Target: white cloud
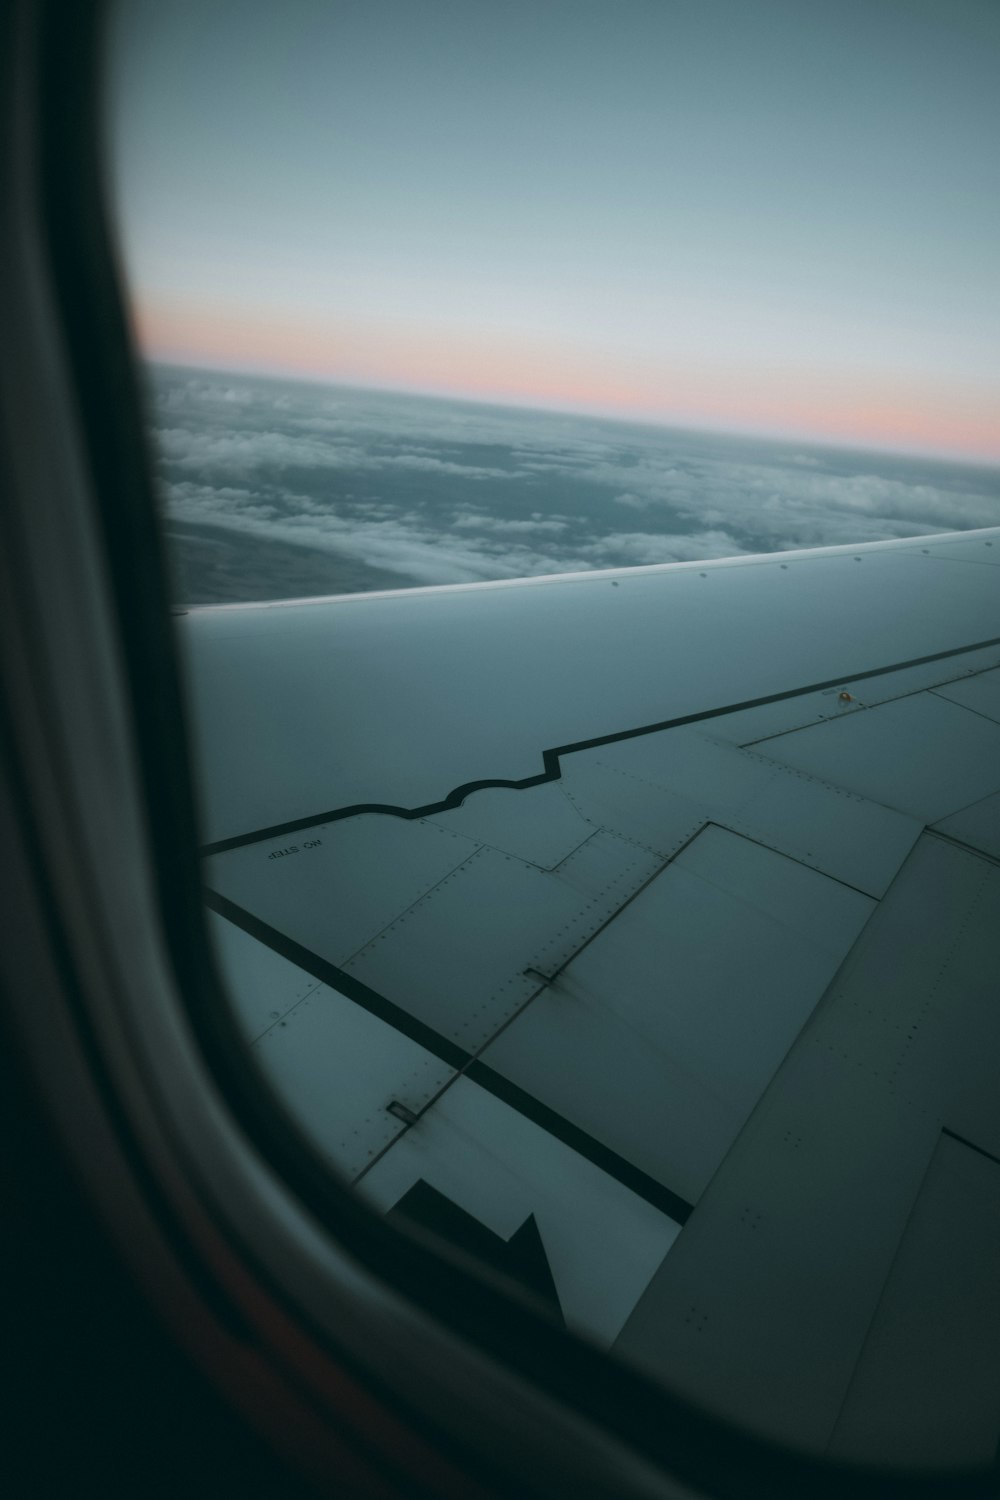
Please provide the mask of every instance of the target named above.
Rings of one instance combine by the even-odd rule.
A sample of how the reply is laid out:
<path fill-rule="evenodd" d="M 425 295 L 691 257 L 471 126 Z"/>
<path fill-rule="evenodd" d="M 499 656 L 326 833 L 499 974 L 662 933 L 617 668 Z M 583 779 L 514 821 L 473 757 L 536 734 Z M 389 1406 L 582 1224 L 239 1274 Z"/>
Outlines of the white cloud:
<path fill-rule="evenodd" d="M 591 563 L 496 540 L 491 536 L 458 540 L 445 536 L 414 513 L 396 510 L 384 518 L 349 518 L 332 513 L 305 497 L 285 494 L 282 509 L 263 502 L 253 491 L 180 482 L 164 486 L 167 518 L 224 527 L 250 534 L 346 556 L 401 575 L 401 582 L 436 583 L 472 582 L 564 571 L 568 568 L 589 567 Z"/>
<path fill-rule="evenodd" d="M 215 488 L 193 482 L 178 482 L 165 486 L 167 516 L 177 520 L 184 520 L 196 523 L 236 524 L 272 521 L 278 512 L 275 506 L 250 490 L 230 487 Z"/>
<path fill-rule="evenodd" d="M 521 534 L 559 534 L 568 530 L 568 522 L 563 519 L 550 518 L 546 519 L 535 518 L 529 519 L 506 519 L 476 512 L 462 512 L 455 515 L 452 524 L 455 528 L 483 530 L 498 534 L 510 535 Z"/>
<path fill-rule="evenodd" d="M 466 479 L 510 479 L 508 470 L 463 464 L 452 461 L 407 453 L 402 455 L 389 457 L 369 457 L 358 466 L 376 469 L 388 469 L 399 468 L 431 473 L 444 473 L 458 475 Z"/>
<path fill-rule="evenodd" d="M 456 475 L 468 480 L 510 479 L 508 470 L 444 460 L 418 453 L 383 454 L 370 452 L 354 443 L 325 441 L 273 430 L 204 432 L 184 427 L 157 428 L 154 436 L 161 455 L 169 464 L 201 473 L 258 474 L 262 466 L 375 471 L 411 470 L 416 472 Z"/>
<path fill-rule="evenodd" d="M 613 533 L 602 537 L 583 549 L 595 567 L 633 566 L 681 561 L 692 561 L 739 555 L 746 550 L 724 531 L 713 530 L 677 536 L 635 532 Z"/>
<path fill-rule="evenodd" d="M 872 472 L 850 473 L 822 472 L 818 459 L 796 465 L 700 458 L 681 467 L 672 456 L 645 455 L 636 463 L 603 460 L 576 478 L 617 489 L 613 502 L 624 508 L 653 515 L 658 508 L 669 510 L 702 531 L 706 522 L 752 533 L 773 549 L 799 545 L 821 545 L 993 525 L 1000 522 L 1000 502 L 996 495 L 904 480 Z"/>
<path fill-rule="evenodd" d="M 273 430 L 253 431 L 194 431 L 188 428 L 160 428 L 154 433 L 161 456 L 177 467 L 194 470 L 201 474 L 224 471 L 228 474 L 257 474 L 263 466 L 275 467 L 290 466 L 301 468 L 348 467 L 353 456 L 363 457 L 361 451 L 337 447 Z"/>

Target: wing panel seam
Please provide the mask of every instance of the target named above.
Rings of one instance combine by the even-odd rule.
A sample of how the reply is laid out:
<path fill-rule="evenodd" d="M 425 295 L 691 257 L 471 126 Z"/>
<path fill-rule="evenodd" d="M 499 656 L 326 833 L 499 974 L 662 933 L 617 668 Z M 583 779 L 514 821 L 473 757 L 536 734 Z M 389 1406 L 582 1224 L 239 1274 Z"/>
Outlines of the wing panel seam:
<path fill-rule="evenodd" d="M 298 818 L 203 845 L 199 854 L 207 857 L 323 824 L 365 814 L 382 814 L 410 820 L 425 818 L 460 807 L 466 798 L 474 792 L 494 788 L 524 790 L 561 779 L 562 756 L 697 723 L 825 690 L 847 682 L 855 683 L 937 661 L 1000 645 L 1000 636 L 961 647 L 953 648 L 869 671 L 843 673 L 834 678 L 716 708 L 704 710 L 543 750 L 544 772 L 522 779 L 491 778 L 463 783 L 441 800 L 414 808 L 382 803 L 359 803 Z"/>

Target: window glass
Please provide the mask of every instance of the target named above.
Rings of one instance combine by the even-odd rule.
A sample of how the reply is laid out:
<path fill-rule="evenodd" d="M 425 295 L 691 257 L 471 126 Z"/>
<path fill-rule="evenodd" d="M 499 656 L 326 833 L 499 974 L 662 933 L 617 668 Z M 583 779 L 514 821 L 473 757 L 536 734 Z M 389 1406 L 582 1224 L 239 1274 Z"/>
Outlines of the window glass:
<path fill-rule="evenodd" d="M 791 1446 L 865 1462 L 932 1467 L 989 1463 L 1000 1436 L 1000 1310 L 991 1258 L 997 1232 L 1000 1114 L 993 1085 L 1000 950 L 990 915 L 1000 894 L 1000 429 L 1000 157 L 996 156 L 1000 14 L 975 0 L 806 7 L 783 0 L 312 3 L 131 2 L 114 15 L 109 96 L 109 160 L 191 699 L 202 797 L 206 905 L 249 1054 L 327 1164 L 391 1222 L 414 1223 L 517 1287 L 541 1315 L 732 1420 Z"/>

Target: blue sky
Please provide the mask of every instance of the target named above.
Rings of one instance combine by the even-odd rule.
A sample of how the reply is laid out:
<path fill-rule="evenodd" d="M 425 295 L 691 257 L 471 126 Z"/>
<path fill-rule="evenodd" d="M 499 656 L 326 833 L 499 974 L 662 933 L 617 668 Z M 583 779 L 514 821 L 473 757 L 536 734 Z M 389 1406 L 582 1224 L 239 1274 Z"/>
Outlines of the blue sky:
<path fill-rule="evenodd" d="M 116 12 L 108 119 L 113 184 L 140 337 L 150 354 L 188 362 L 736 430 L 991 459 L 1000 459 L 1000 6 L 963 0 L 817 4 L 779 0 L 512 1 L 291 0 L 281 8 L 255 0 L 130 0 Z"/>

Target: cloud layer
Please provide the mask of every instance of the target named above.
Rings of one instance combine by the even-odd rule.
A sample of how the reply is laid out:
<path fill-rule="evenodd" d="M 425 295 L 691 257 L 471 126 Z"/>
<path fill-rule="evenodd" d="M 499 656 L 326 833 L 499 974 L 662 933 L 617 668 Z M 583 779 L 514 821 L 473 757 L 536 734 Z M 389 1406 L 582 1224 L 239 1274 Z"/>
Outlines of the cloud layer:
<path fill-rule="evenodd" d="M 224 528 L 232 544 L 254 541 L 254 598 L 269 588 L 259 543 L 266 539 L 342 559 L 344 588 L 474 581 L 909 536 L 1000 523 L 1000 473 L 901 457 L 799 447 L 394 395 L 154 368 L 150 384 L 155 447 L 166 515 L 196 539 L 196 528 Z M 186 574 L 185 589 L 194 595 L 240 597 L 239 564 L 234 562 L 223 584 Z M 272 586 L 289 588 L 288 573 L 276 570 Z"/>

